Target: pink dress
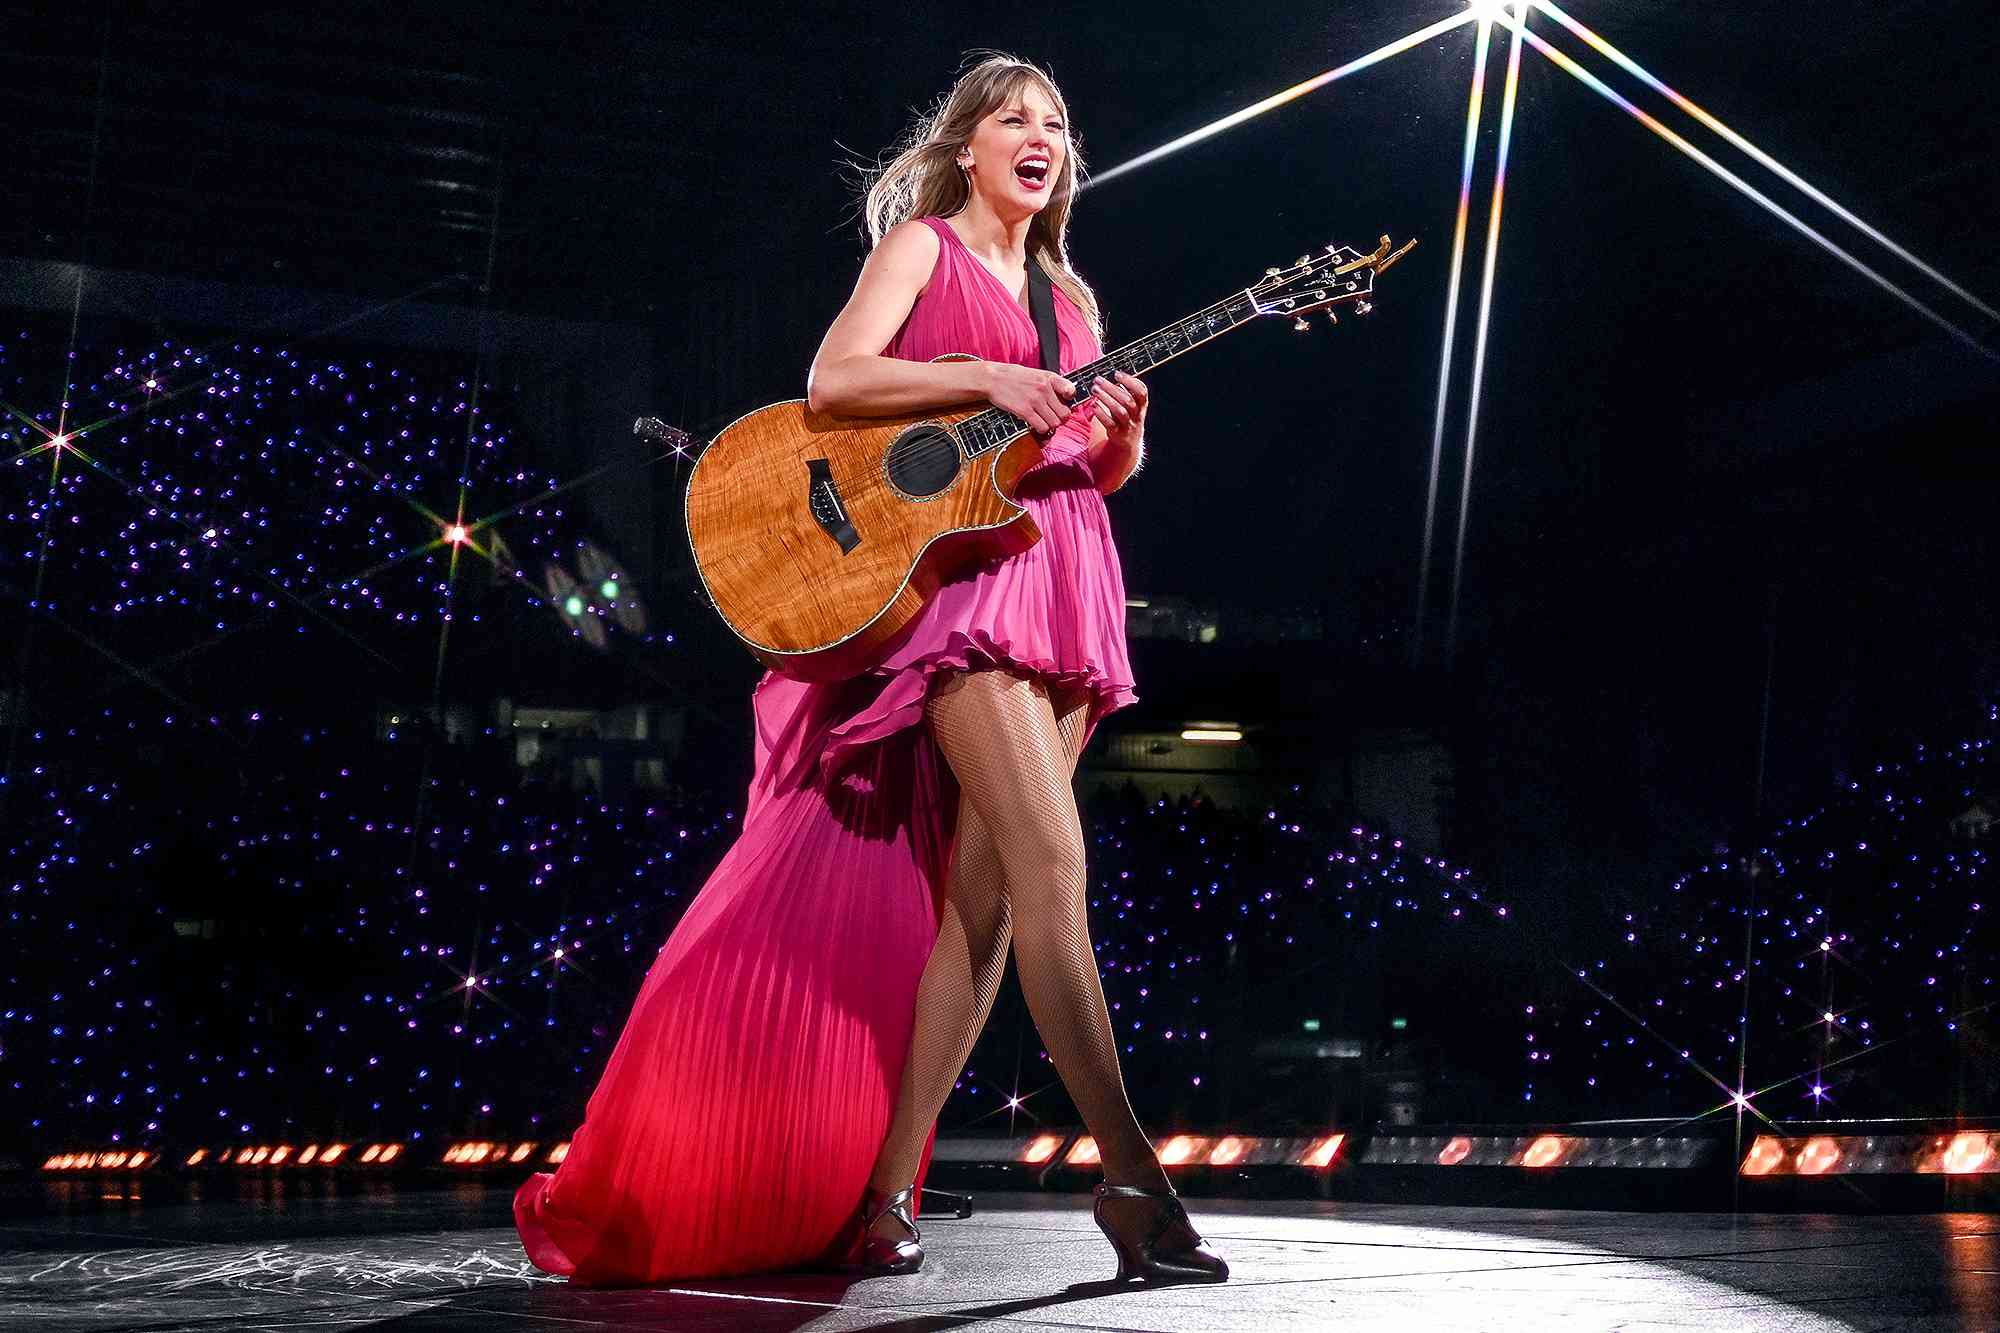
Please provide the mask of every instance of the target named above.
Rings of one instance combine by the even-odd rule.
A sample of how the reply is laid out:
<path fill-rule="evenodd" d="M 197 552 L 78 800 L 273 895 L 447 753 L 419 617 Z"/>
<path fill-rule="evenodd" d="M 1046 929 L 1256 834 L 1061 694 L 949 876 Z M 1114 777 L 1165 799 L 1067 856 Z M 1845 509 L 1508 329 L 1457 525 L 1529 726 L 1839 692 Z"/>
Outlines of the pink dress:
<path fill-rule="evenodd" d="M 965 571 L 944 585 L 881 663 L 844 682 L 809 684 L 768 672 L 753 691 L 755 766 L 740 834 L 692 901 L 652 965 L 562 1165 L 522 1184 L 513 1211 L 530 1260 L 581 1285 L 627 1285 L 804 1269 L 836 1261 L 856 1236 L 852 1225 L 900 1086 L 919 980 L 935 941 L 956 829 L 959 788 L 922 719 L 926 694 L 943 672 L 1001 666 L 1090 691 L 1087 736 L 1105 715 L 1136 700 L 1124 634 L 1124 586 L 1105 507 L 1084 453 L 1094 409 L 1086 398 L 1049 440 L 1017 491 L 1044 536 L 1023 553 Z M 937 217 L 922 219 L 940 235 L 941 253 L 929 282 L 885 354 L 926 361 L 950 351 L 1037 367 L 1040 347 L 1031 315 Z M 1056 289 L 1061 369 L 1068 371 L 1102 355 L 1083 315 Z M 917 1183 L 927 1176 L 932 1144 L 926 1143 Z"/>

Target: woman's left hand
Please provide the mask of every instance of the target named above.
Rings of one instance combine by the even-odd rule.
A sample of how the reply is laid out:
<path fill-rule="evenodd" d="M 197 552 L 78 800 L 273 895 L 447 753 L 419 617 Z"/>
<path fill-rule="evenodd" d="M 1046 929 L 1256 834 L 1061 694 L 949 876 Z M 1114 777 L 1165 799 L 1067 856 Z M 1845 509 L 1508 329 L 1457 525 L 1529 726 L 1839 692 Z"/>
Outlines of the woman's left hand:
<path fill-rule="evenodd" d="M 1091 392 L 1098 406 L 1098 419 L 1104 423 L 1109 444 L 1123 451 L 1138 450 L 1143 437 L 1150 390 L 1138 377 L 1114 370 L 1114 378 L 1098 377 L 1093 383 Z"/>

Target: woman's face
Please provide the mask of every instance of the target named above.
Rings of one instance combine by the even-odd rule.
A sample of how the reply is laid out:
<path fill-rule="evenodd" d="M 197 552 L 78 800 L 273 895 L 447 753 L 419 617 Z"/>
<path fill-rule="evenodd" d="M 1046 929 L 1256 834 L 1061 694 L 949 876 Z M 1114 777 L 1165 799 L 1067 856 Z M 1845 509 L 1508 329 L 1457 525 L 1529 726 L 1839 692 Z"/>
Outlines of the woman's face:
<path fill-rule="evenodd" d="M 968 145 L 973 187 L 1000 216 L 1017 216 L 1024 212 L 1037 212 L 1046 205 L 1067 157 L 1067 130 L 1059 111 L 1037 83 L 1030 81 L 979 122 Z"/>

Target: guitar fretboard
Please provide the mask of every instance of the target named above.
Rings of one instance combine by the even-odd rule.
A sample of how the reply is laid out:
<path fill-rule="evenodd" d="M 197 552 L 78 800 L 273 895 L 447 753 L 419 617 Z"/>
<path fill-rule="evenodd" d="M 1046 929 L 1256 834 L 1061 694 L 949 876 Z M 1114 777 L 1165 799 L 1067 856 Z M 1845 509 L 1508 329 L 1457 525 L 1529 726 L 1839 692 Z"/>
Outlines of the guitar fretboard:
<path fill-rule="evenodd" d="M 1072 403 L 1084 401 L 1096 379 L 1115 370 L 1135 375 L 1181 355 L 1257 317 L 1247 290 L 1185 317 L 1064 375 L 1077 389 Z M 964 420 L 957 428 L 968 457 L 973 459 L 1009 443 L 1031 429 L 1023 420 L 998 408 L 990 408 Z"/>

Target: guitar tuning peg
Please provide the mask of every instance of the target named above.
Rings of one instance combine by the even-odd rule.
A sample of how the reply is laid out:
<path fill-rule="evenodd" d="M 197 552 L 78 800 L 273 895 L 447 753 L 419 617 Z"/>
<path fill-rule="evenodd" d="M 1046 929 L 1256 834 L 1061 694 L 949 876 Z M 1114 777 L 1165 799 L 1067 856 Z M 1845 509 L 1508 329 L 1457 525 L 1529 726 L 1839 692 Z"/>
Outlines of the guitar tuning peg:
<path fill-rule="evenodd" d="M 1297 332 L 1306 332 L 1310 327 L 1307 319 L 1303 315 L 1295 320 L 1293 327 Z"/>
<path fill-rule="evenodd" d="M 1372 312 L 1374 308 L 1370 302 L 1364 301 L 1357 301 L 1354 307 L 1354 311 L 1358 315 L 1364 316 Z"/>
<path fill-rule="evenodd" d="M 1339 322 L 1336 313 L 1330 310 L 1326 313 L 1330 325 L 1337 326 Z"/>
<path fill-rule="evenodd" d="M 1294 262 L 1294 266 L 1302 266 L 1308 263 L 1310 257 L 1305 254 L 1301 254 Z"/>
<path fill-rule="evenodd" d="M 1276 267 L 1268 267 L 1265 271 L 1265 276 L 1276 276 L 1282 271 Z"/>

